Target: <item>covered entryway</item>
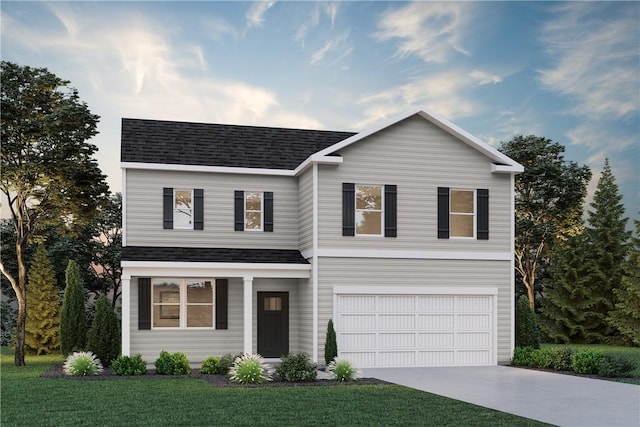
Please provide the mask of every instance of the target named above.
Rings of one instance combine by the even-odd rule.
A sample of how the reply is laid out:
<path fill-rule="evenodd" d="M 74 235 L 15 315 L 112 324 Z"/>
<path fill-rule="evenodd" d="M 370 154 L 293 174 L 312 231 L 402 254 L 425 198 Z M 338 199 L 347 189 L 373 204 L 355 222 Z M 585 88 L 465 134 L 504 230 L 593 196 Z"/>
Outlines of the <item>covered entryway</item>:
<path fill-rule="evenodd" d="M 469 366 L 496 365 L 496 288 L 385 288 L 335 287 L 334 294 L 335 319 L 339 356 L 350 359 L 357 367 Z"/>
<path fill-rule="evenodd" d="M 277 358 L 289 352 L 289 292 L 257 292 L 257 352 L 264 357 L 271 358 Z"/>

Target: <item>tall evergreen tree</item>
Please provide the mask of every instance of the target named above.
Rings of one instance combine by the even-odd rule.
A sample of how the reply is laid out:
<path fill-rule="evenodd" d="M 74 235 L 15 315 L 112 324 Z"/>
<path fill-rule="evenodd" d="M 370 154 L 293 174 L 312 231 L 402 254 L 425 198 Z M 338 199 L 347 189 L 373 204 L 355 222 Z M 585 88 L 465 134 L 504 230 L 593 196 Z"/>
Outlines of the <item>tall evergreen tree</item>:
<path fill-rule="evenodd" d="M 614 310 L 611 311 L 608 321 L 623 337 L 622 341 L 626 344 L 632 344 L 640 347 L 640 221 L 635 220 L 635 235 L 633 239 L 633 247 L 630 249 L 628 257 L 623 265 L 624 271 L 620 288 L 613 291 L 617 300 Z"/>
<path fill-rule="evenodd" d="M 119 356 L 120 352 L 120 331 L 117 318 L 106 295 L 101 295 L 97 300 L 95 306 L 95 313 L 88 339 L 88 349 L 94 353 L 100 360 L 105 367 L 110 366 L 111 361 Z"/>
<path fill-rule="evenodd" d="M 75 261 L 70 260 L 67 267 L 66 274 L 66 286 L 64 294 L 61 316 L 60 335 L 62 354 L 65 356 L 76 350 L 84 349 L 86 342 L 87 330 L 87 326 L 85 304 L 85 292 L 82 280 L 78 266 Z"/>
<path fill-rule="evenodd" d="M 39 245 L 36 251 L 29 271 L 26 298 L 28 310 L 25 328 L 25 346 L 27 351 L 38 354 L 48 354 L 58 351 L 60 347 L 59 335 L 60 323 L 60 313 L 59 300 L 53 265 L 48 257 L 46 250 L 43 245 Z"/>
<path fill-rule="evenodd" d="M 588 261 L 589 257 L 589 244 L 585 233 L 570 238 L 561 248 L 555 248 L 553 265 L 550 267 L 551 281 L 544 289 L 544 296 L 542 300 L 540 325 L 545 334 L 554 342 L 569 343 L 586 343 L 594 341 L 589 331 L 600 324 L 599 319 L 594 319 L 589 314 L 591 308 L 594 303 L 594 299 L 589 285 L 592 268 Z"/>
<path fill-rule="evenodd" d="M 606 159 L 591 205 L 592 209 L 588 213 L 588 234 L 590 247 L 588 261 L 593 268 L 589 283 L 594 304 L 589 308 L 591 317 L 599 319 L 599 324 L 591 333 L 600 337 L 601 342 L 613 332 L 606 318 L 614 307 L 615 301 L 614 291 L 620 289 L 623 273 L 622 268 L 629 246 L 630 233 L 626 228 L 628 218 L 624 217 L 625 210 L 622 202 L 622 198 L 608 159 Z"/>

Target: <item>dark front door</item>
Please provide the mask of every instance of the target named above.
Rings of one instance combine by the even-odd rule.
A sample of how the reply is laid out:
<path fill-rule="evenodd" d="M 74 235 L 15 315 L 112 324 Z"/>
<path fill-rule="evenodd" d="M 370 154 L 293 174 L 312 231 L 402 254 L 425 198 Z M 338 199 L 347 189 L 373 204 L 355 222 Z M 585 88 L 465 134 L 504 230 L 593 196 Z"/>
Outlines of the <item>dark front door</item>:
<path fill-rule="evenodd" d="M 289 349 L 289 292 L 257 292 L 257 350 L 263 357 L 272 358 L 280 357 L 288 353 Z"/>

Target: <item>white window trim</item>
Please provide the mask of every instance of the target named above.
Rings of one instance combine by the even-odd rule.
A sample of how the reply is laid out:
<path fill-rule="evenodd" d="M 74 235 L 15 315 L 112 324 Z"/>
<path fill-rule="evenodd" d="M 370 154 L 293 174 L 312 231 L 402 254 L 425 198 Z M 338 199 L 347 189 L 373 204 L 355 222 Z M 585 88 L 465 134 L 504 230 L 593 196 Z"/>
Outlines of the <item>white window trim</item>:
<path fill-rule="evenodd" d="M 262 232 L 264 228 L 264 192 L 258 191 L 245 191 L 244 194 L 244 231 L 255 232 Z M 247 229 L 247 212 L 260 212 L 260 229 Z M 252 194 L 253 193 L 259 194 L 260 198 L 260 211 L 254 210 L 247 210 L 247 198 L 248 194 Z"/>
<path fill-rule="evenodd" d="M 173 207 L 172 205 L 173 213 L 173 219 L 174 217 L 173 225 L 173 229 L 188 230 L 194 230 L 194 190 L 185 188 L 174 188 L 173 193 Z M 191 205 L 190 209 L 191 213 L 191 222 L 190 226 L 177 226 L 175 221 L 176 213 L 179 209 L 176 208 L 176 193 L 179 191 L 190 191 L 191 195 Z"/>
<path fill-rule="evenodd" d="M 449 225 L 450 233 L 450 239 L 472 240 L 476 240 L 477 228 L 477 221 L 476 217 L 477 213 L 477 198 L 476 189 L 450 188 L 449 193 L 449 217 L 450 227 Z M 454 191 L 458 191 L 473 192 L 473 213 L 453 212 L 451 207 L 452 203 L 452 198 L 451 193 Z M 453 228 L 451 224 L 451 215 L 472 216 L 473 235 L 468 237 L 466 236 L 453 236 L 452 234 Z"/>
<path fill-rule="evenodd" d="M 197 278 L 163 278 L 159 277 L 151 279 L 151 301 L 152 311 L 151 316 L 152 324 L 151 329 L 160 330 L 216 330 L 216 311 L 217 307 L 215 297 L 216 296 L 215 289 L 215 279 Z M 212 301 L 211 305 L 212 309 L 212 327 L 187 327 L 187 305 L 208 305 L 210 304 L 196 303 L 189 304 L 187 301 L 187 288 L 186 283 L 192 281 L 207 281 L 211 282 L 212 296 Z M 153 302 L 154 286 L 155 282 L 175 282 L 179 284 L 180 301 L 179 306 L 179 320 L 180 326 L 176 327 L 163 327 L 154 325 L 154 315 L 156 308 L 163 304 Z"/>
<path fill-rule="evenodd" d="M 380 184 L 355 184 L 354 199 L 354 214 L 357 218 L 358 211 L 373 212 L 377 212 L 379 210 L 363 209 L 357 209 L 357 199 L 358 187 L 364 186 L 375 187 L 380 187 L 381 191 L 381 208 L 379 211 L 381 213 L 380 234 L 359 234 L 357 231 L 357 223 L 354 218 L 354 235 L 364 237 L 371 237 L 375 238 L 384 237 L 385 211 L 384 213 L 385 194 L 384 185 Z"/>

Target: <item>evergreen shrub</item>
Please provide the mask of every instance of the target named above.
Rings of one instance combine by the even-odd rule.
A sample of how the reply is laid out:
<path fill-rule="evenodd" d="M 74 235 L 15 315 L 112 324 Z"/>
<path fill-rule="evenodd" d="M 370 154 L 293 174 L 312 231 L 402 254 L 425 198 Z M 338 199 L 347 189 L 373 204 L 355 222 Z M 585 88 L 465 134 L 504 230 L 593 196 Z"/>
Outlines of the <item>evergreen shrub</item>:
<path fill-rule="evenodd" d="M 146 363 L 142 358 L 141 354 L 137 354 L 133 356 L 127 356 L 121 355 L 114 360 L 111 364 L 111 368 L 113 372 L 117 375 L 133 376 L 134 375 L 142 375 L 146 374 L 147 370 Z"/>
<path fill-rule="evenodd" d="M 317 366 L 312 362 L 306 353 L 300 353 L 294 354 L 290 353 L 282 357 L 281 362 L 276 366 L 275 371 L 276 377 L 288 382 L 311 382 L 317 380 Z"/>
<path fill-rule="evenodd" d="M 517 347 L 532 347 L 536 349 L 540 347 L 540 332 L 537 323 L 535 314 L 529 304 L 529 300 L 525 295 L 521 295 L 516 303 L 515 314 L 515 338 Z"/>
<path fill-rule="evenodd" d="M 95 314 L 89 334 L 88 345 L 89 350 L 95 353 L 102 362 L 104 367 L 109 367 L 111 363 L 120 353 L 121 339 L 119 326 L 117 317 L 111 306 L 110 302 L 105 295 L 101 295 L 97 300 L 95 306 Z"/>
<path fill-rule="evenodd" d="M 516 347 L 514 350 L 513 357 L 510 365 L 517 366 L 529 366 L 532 359 L 532 355 L 535 350 L 533 347 L 527 346 L 529 347 Z"/>
<path fill-rule="evenodd" d="M 178 352 L 171 354 L 165 350 L 161 351 L 159 358 L 155 362 L 156 373 L 163 375 L 185 375 L 191 372 L 190 364 L 185 354 L 181 352 Z"/>
<path fill-rule="evenodd" d="M 594 374 L 598 373 L 599 366 L 603 357 L 603 353 L 598 351 L 590 350 L 582 350 L 575 353 L 572 357 L 572 368 L 575 372 L 583 374 Z"/>
<path fill-rule="evenodd" d="M 632 372 L 637 368 L 637 364 L 633 359 L 626 355 L 617 353 L 604 353 L 600 361 L 597 372 L 599 376 L 607 378 L 614 378 L 630 376 Z"/>
<path fill-rule="evenodd" d="M 336 334 L 332 320 L 330 319 L 328 322 L 325 342 L 324 353 L 324 358 L 327 365 L 336 358 L 338 354 Z"/>
<path fill-rule="evenodd" d="M 220 374 L 219 367 L 221 358 L 214 356 L 210 356 L 203 361 L 200 368 L 200 373 L 205 374 Z"/>
<path fill-rule="evenodd" d="M 74 351 L 83 350 L 86 344 L 87 326 L 85 304 L 85 292 L 79 268 L 75 261 L 70 260 L 66 270 L 66 283 L 61 314 L 60 332 L 61 350 L 62 354 L 66 356 Z"/>

